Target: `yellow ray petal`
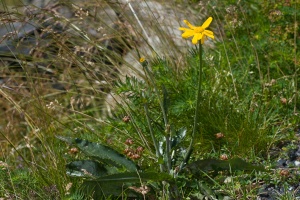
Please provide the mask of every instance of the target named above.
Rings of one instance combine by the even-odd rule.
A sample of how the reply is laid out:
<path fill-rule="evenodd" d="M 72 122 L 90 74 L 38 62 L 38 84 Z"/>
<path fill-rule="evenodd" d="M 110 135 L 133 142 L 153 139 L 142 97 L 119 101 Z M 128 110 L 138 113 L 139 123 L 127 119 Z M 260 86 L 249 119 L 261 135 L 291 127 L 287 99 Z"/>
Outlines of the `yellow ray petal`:
<path fill-rule="evenodd" d="M 203 31 L 205 32 L 209 35 L 213 35 L 214 33 L 213 32 L 209 30 L 208 30 Z"/>
<path fill-rule="evenodd" d="M 213 19 L 214 18 L 210 17 L 203 23 L 202 28 L 205 29 L 209 26 Z"/>
<path fill-rule="evenodd" d="M 189 24 L 191 23 L 186 20 L 184 20 L 184 23 L 191 29 L 195 29 L 196 27 L 191 24 Z"/>
<path fill-rule="evenodd" d="M 194 44 L 197 44 L 198 41 L 201 40 L 202 36 L 202 33 L 199 33 L 195 34 L 192 40 L 193 45 Z"/>
<path fill-rule="evenodd" d="M 194 44 L 197 44 L 198 41 L 195 35 L 192 40 L 193 45 Z"/>
<path fill-rule="evenodd" d="M 211 31 L 206 30 L 202 33 L 205 35 L 213 39 L 214 39 L 214 33 Z"/>
<path fill-rule="evenodd" d="M 183 31 L 192 30 L 187 28 L 182 27 L 179 27 L 179 30 Z"/>
<path fill-rule="evenodd" d="M 204 44 L 205 40 L 207 39 L 206 35 L 202 35 L 204 36 L 201 38 L 201 44 Z"/>
<path fill-rule="evenodd" d="M 186 30 L 182 35 L 183 38 L 187 38 L 191 37 L 195 35 L 195 32 L 194 31 L 189 29 L 190 30 Z"/>

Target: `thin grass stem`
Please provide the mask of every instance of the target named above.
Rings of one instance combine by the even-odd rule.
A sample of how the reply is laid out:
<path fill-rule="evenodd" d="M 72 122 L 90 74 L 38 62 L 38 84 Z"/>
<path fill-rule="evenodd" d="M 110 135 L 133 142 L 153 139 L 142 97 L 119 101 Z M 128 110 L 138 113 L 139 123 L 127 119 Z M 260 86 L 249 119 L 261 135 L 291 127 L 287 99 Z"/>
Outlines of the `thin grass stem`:
<path fill-rule="evenodd" d="M 228 66 L 230 73 L 235 94 L 237 99 L 239 99 L 238 90 L 237 92 L 236 82 L 234 78 L 232 69 L 231 64 L 229 57 L 228 52 L 225 45 L 224 39 L 222 35 L 223 35 L 219 25 L 218 28 L 219 34 L 222 41 L 222 42 L 224 49 L 225 54 L 228 65 Z M 236 41 L 235 37 L 233 35 L 233 40 L 235 45 L 238 52 L 239 57 L 241 54 Z M 216 10 L 212 7 L 213 12 L 214 11 L 217 18 L 219 22 L 219 24 L 222 24 L 222 23 Z"/>
<path fill-rule="evenodd" d="M 137 21 L 143 32 L 143 33 L 148 40 L 149 37 L 145 29 L 144 28 L 144 27 L 138 17 L 131 4 L 129 1 L 130 0 L 127 0 L 128 5 L 135 18 Z"/>
<path fill-rule="evenodd" d="M 294 89 L 295 93 L 294 91 L 295 96 L 294 101 L 295 102 L 294 105 L 294 114 L 296 114 L 297 110 L 297 103 L 298 95 L 297 93 L 298 89 L 297 91 L 298 85 L 298 72 L 299 68 L 297 68 L 297 27 L 298 27 L 296 11 L 294 14 L 294 70 L 295 68 L 294 80 L 295 84 Z M 297 10 L 297 5 L 295 2 L 295 10 Z"/>

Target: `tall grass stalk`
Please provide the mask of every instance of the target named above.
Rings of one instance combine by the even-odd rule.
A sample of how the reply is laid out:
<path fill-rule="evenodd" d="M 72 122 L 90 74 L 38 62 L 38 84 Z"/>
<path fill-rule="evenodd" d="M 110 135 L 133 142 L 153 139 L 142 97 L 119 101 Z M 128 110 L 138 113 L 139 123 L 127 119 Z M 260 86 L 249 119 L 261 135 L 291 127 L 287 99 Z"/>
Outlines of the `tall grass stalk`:
<path fill-rule="evenodd" d="M 297 108 L 298 92 L 298 72 L 300 68 L 299 67 L 297 64 L 297 62 L 300 62 L 297 58 L 297 50 L 300 48 L 297 48 L 297 29 L 299 25 L 299 22 L 297 20 L 297 12 L 294 12 L 294 45 L 294 78 L 294 85 L 295 83 L 294 90 L 294 114 L 298 113 L 297 112 Z M 296 11 L 297 9 L 297 5 L 295 2 L 294 7 Z"/>
<path fill-rule="evenodd" d="M 221 40 L 223 48 L 225 53 L 226 59 L 230 73 L 230 77 L 231 77 L 234 90 L 236 97 L 237 101 L 239 99 L 239 95 L 237 89 L 236 83 L 236 79 L 234 77 L 232 68 L 230 59 L 228 54 L 228 50 L 225 45 L 224 35 L 222 33 L 221 27 L 220 29 L 222 23 L 219 17 L 219 15 L 215 8 L 213 6 L 212 9 L 213 10 L 216 17 L 217 17 L 218 27 L 219 36 Z M 238 45 L 234 36 L 233 35 L 233 40 L 234 42 L 239 56 L 241 56 L 240 49 L 239 50 Z"/>

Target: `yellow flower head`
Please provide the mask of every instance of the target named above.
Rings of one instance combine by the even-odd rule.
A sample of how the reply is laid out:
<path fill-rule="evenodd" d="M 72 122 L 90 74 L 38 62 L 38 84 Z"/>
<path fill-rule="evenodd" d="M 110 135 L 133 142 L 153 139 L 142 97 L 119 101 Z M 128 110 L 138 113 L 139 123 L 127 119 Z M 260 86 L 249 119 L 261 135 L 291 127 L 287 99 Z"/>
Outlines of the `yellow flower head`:
<path fill-rule="evenodd" d="M 189 28 L 180 27 L 179 30 L 184 31 L 184 32 L 182 35 L 183 39 L 184 37 L 185 39 L 193 36 L 192 42 L 193 44 L 197 44 L 200 39 L 202 45 L 207 38 L 205 37 L 209 37 L 213 39 L 214 39 L 214 34 L 212 31 L 206 30 L 205 29 L 209 26 L 212 21 L 213 17 L 209 17 L 203 24 L 202 26 L 194 26 L 191 24 L 186 20 L 184 20 L 184 22 Z"/>
<path fill-rule="evenodd" d="M 145 61 L 145 57 L 141 57 L 139 61 L 141 63 L 143 63 Z"/>

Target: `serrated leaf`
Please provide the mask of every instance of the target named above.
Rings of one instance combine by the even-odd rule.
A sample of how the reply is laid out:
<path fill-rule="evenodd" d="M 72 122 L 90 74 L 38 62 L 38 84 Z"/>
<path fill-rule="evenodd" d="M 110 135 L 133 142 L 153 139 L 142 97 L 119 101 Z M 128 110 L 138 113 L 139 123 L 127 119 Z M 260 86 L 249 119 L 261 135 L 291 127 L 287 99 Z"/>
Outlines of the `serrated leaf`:
<path fill-rule="evenodd" d="M 128 159 L 123 155 L 119 153 L 113 149 L 104 145 L 97 143 L 89 142 L 89 141 L 77 138 L 75 139 L 68 137 L 58 136 L 56 137 L 70 144 L 76 145 L 83 153 L 101 162 L 108 164 L 110 164 L 117 167 L 125 167 L 127 170 L 132 172 L 137 170 L 137 168 L 134 162 Z"/>

